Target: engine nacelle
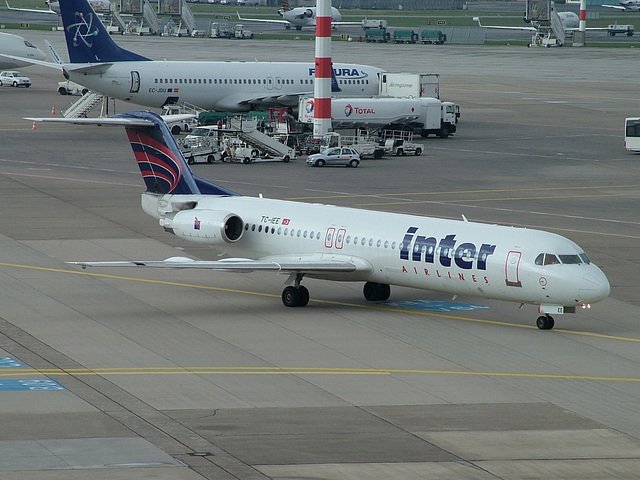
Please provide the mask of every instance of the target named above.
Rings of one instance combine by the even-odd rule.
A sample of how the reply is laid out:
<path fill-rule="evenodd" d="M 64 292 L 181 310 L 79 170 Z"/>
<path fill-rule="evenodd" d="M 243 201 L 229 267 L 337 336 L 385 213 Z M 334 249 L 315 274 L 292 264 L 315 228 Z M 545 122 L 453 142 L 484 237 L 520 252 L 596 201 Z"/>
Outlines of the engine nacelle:
<path fill-rule="evenodd" d="M 171 216 L 160 219 L 160 225 L 177 236 L 188 240 L 211 244 L 216 244 L 233 243 L 237 241 L 242 237 L 244 230 L 244 221 L 237 215 L 229 212 L 212 210 L 194 209 L 180 211 Z"/>
<path fill-rule="evenodd" d="M 305 9 L 304 16 L 305 16 L 309 18 L 312 18 L 314 14 L 313 10 L 311 9 L 307 9 L 306 11 Z"/>

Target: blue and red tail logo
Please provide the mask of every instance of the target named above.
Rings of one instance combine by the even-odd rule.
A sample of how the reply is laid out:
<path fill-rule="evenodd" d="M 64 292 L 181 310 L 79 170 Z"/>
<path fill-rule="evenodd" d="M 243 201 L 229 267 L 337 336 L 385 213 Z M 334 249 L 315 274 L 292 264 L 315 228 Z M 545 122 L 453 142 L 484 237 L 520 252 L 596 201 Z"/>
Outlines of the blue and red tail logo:
<path fill-rule="evenodd" d="M 172 193 L 179 183 L 183 176 L 182 163 L 175 153 L 169 149 L 166 145 L 160 142 L 143 132 L 127 129 L 127 134 L 139 167 L 148 190 L 160 193 Z"/>

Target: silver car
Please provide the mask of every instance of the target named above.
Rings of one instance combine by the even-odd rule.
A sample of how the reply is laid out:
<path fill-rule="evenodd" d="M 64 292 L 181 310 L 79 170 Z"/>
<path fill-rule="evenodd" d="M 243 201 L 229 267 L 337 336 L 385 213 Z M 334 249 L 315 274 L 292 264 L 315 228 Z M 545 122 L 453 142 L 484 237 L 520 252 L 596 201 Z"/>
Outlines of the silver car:
<path fill-rule="evenodd" d="M 0 86 L 11 86 L 15 87 L 22 86 L 27 87 L 27 88 L 31 86 L 31 80 L 27 77 L 16 71 L 2 71 L 0 74 Z"/>
<path fill-rule="evenodd" d="M 325 165 L 339 165 L 348 166 L 354 168 L 358 166 L 360 162 L 360 155 L 355 149 L 348 147 L 333 147 L 323 151 L 323 152 L 308 156 L 307 161 L 307 166 L 312 166 L 321 167 Z"/>

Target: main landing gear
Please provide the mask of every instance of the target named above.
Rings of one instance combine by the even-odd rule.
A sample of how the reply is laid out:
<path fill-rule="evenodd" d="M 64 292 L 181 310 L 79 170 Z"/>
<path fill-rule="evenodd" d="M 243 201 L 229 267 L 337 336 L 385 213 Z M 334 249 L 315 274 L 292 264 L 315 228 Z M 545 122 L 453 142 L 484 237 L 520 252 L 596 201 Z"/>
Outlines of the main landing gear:
<path fill-rule="evenodd" d="M 555 323 L 553 317 L 547 314 L 544 315 L 539 317 L 538 316 L 536 323 L 537 327 L 542 330 L 552 329 L 553 328 Z"/>
<path fill-rule="evenodd" d="M 308 289 L 300 284 L 303 274 L 296 274 L 294 285 L 286 286 L 282 293 L 282 301 L 285 306 L 290 307 L 303 307 L 307 305 L 309 301 L 309 293 Z M 390 286 L 387 284 L 371 282 L 366 282 L 363 288 L 364 298 L 369 301 L 384 301 L 388 299 L 390 295 Z"/>
<path fill-rule="evenodd" d="M 282 300 L 284 305 L 288 307 L 303 307 L 307 305 L 309 301 L 309 293 L 308 289 L 300 284 L 304 274 L 296 273 L 294 281 L 294 285 L 285 287 L 282 293 Z"/>

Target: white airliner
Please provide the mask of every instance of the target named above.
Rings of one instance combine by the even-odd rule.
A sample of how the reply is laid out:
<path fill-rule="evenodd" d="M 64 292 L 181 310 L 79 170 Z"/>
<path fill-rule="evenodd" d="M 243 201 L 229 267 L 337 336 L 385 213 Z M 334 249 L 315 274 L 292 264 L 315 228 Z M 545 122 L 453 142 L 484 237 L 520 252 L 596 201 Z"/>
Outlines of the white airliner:
<path fill-rule="evenodd" d="M 576 307 L 584 307 L 608 297 L 610 288 L 607 278 L 578 245 L 562 236 L 544 231 L 451 220 L 263 198 L 242 196 L 193 175 L 168 128 L 156 113 L 140 111 L 99 119 L 32 118 L 28 120 L 76 123 L 124 125 L 146 187 L 142 197 L 143 211 L 156 218 L 166 231 L 187 240 L 208 245 L 229 257 L 219 261 L 201 261 L 180 257 L 157 261 L 71 262 L 83 266 L 126 266 L 206 269 L 233 272 L 271 271 L 289 276 L 281 296 L 285 307 L 307 306 L 310 292 L 300 283 L 306 277 L 329 280 L 364 282 L 363 294 L 367 300 L 382 302 L 390 297 L 390 284 L 451 293 L 455 295 L 471 295 L 538 306 L 537 327 L 548 330 L 555 324 L 551 314 L 575 313 Z"/>
<path fill-rule="evenodd" d="M 291 9 L 288 0 L 283 0 L 282 7 L 277 13 L 282 17 L 282 20 L 249 18 L 241 17 L 239 12 L 237 12 L 238 19 L 246 22 L 267 23 L 282 24 L 288 29 L 293 25 L 298 31 L 305 27 L 316 27 L 316 7 L 299 7 Z M 345 25 L 361 25 L 361 22 L 342 22 L 340 13 L 335 7 L 331 7 L 332 26 Z"/>
<path fill-rule="evenodd" d="M 4 70 L 24 67 L 33 65 L 32 62 L 24 61 L 21 59 L 38 60 L 43 61 L 46 57 L 45 53 L 20 36 L 7 33 L 0 33 L 0 70 Z"/>
<path fill-rule="evenodd" d="M 90 89 L 111 97 L 149 107 L 161 107 L 166 104 L 187 102 L 207 110 L 230 111 L 245 111 L 266 105 L 297 105 L 298 95 L 312 95 L 315 73 L 314 63 L 288 62 L 223 62 L 154 61 L 119 47 L 113 40 L 89 4 L 86 0 L 68 0 L 61 3 L 61 12 L 69 56 L 71 63 L 61 65 L 47 62 L 32 62 L 58 69 L 62 68 L 65 77 Z M 352 64 L 333 64 L 333 93 L 339 96 L 370 96 L 378 93 L 378 74 L 383 70 L 371 66 Z"/>
<path fill-rule="evenodd" d="M 622 11 L 640 11 L 640 0 L 620 0 L 618 5 L 609 5 L 605 4 L 601 6 L 603 7 L 615 9 Z"/>
<path fill-rule="evenodd" d="M 8 1 L 9 0 L 5 0 L 6 5 L 8 10 L 19 11 L 24 12 L 44 14 L 55 15 L 60 15 L 60 8 L 59 1 L 54 1 L 48 0 L 44 2 L 48 6 L 48 10 L 40 9 L 29 9 L 25 8 L 11 7 Z M 111 8 L 110 0 L 88 0 L 90 4 L 91 4 L 95 11 L 102 12 L 109 12 Z"/>

